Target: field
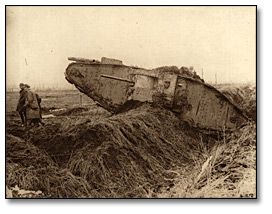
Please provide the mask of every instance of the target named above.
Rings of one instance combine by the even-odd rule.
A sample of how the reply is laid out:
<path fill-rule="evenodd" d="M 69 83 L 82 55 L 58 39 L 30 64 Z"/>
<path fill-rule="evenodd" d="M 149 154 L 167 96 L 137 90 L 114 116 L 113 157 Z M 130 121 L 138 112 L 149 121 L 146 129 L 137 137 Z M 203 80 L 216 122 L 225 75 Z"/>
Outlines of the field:
<path fill-rule="evenodd" d="M 41 198 L 256 198 L 256 88 L 252 86 L 217 85 L 216 87 L 244 110 L 250 119 L 247 126 L 232 133 L 225 133 L 217 138 L 205 135 L 197 130 L 190 128 L 180 120 L 170 111 L 160 107 L 144 104 L 136 108 L 119 114 L 113 115 L 97 105 L 90 99 L 83 94 L 83 103 L 80 107 L 79 91 L 39 91 L 38 93 L 42 99 L 43 120 L 44 126 L 27 129 L 20 126 L 19 116 L 15 111 L 19 92 L 6 92 L 6 194 L 8 198 L 14 197 Z"/>

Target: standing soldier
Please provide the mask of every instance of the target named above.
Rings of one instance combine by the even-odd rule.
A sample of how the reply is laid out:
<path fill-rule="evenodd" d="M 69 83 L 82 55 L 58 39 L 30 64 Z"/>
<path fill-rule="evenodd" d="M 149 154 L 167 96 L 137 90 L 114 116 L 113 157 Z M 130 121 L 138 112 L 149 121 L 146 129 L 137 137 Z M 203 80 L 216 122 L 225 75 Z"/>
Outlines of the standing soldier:
<path fill-rule="evenodd" d="M 27 121 L 26 114 L 25 97 L 25 93 L 26 93 L 25 89 L 25 85 L 22 83 L 20 83 L 19 86 L 21 90 L 20 89 L 19 95 L 20 93 L 19 100 L 17 105 L 16 112 L 17 110 L 19 114 L 21 119 L 22 125 L 22 126 L 26 125 Z"/>
<path fill-rule="evenodd" d="M 38 125 L 40 121 L 40 108 L 37 99 L 36 94 L 31 91 L 29 85 L 25 84 L 26 91 L 25 96 L 25 100 L 26 112 L 27 120 L 30 122 L 27 124 L 32 125 L 33 122 L 35 124 L 33 125 Z"/>

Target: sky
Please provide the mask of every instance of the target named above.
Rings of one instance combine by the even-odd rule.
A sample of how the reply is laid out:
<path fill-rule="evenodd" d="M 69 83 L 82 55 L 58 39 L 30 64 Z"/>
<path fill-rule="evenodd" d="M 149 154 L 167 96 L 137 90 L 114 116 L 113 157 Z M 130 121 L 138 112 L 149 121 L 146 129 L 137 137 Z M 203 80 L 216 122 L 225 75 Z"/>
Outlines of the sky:
<path fill-rule="evenodd" d="M 68 57 L 80 57 L 100 60 L 103 56 L 122 60 L 125 65 L 135 65 L 149 69 L 164 66 L 193 66 L 199 75 L 203 75 L 206 82 L 215 82 L 215 74 L 219 83 L 255 83 L 256 79 L 256 7 L 172 7 L 109 7 L 45 6 L 41 7 L 27 6 L 7 6 L 6 11 L 6 79 L 7 87 L 16 86 L 21 82 L 26 83 L 34 87 L 56 85 L 60 87 L 65 87 L 71 85 L 64 79 L 64 72 L 69 63 Z"/>

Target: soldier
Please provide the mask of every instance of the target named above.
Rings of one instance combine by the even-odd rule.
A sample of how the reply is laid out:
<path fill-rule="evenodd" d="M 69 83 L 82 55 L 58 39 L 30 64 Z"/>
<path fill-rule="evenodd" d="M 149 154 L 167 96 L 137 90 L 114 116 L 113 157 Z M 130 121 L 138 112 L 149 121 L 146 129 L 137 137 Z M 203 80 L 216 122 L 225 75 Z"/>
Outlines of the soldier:
<path fill-rule="evenodd" d="M 26 91 L 25 95 L 26 117 L 27 115 L 28 125 L 32 125 L 33 124 L 37 126 L 41 123 L 40 118 L 41 118 L 40 109 L 37 98 L 36 94 L 31 91 L 29 85 L 25 84 Z"/>
<path fill-rule="evenodd" d="M 25 97 L 25 85 L 22 83 L 20 83 L 19 86 L 21 90 L 20 89 L 19 95 L 20 93 L 19 100 L 17 105 L 16 112 L 17 110 L 19 114 L 21 119 L 22 125 L 22 126 L 26 125 L 27 121 L 26 114 Z"/>

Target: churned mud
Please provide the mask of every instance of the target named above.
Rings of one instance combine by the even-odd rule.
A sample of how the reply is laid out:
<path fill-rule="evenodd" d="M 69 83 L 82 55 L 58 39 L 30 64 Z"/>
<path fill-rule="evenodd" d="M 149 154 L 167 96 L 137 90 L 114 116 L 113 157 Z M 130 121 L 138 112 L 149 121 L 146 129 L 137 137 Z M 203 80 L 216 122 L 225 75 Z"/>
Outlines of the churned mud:
<path fill-rule="evenodd" d="M 179 119 L 170 111 L 160 107 L 147 104 L 138 105 L 124 109 L 115 115 L 93 104 L 80 107 L 45 106 L 43 110 L 44 115 L 54 115 L 43 120 L 44 126 L 27 128 L 22 127 L 15 112 L 8 112 L 6 122 L 6 181 L 9 197 L 64 198 L 125 198 L 176 197 L 180 198 L 219 197 L 256 197 L 256 185 L 255 181 L 256 171 L 256 127 L 254 122 L 234 133 L 227 134 L 218 138 L 205 135 L 197 130 L 190 128 Z M 29 194 L 19 194 L 22 189 Z"/>

